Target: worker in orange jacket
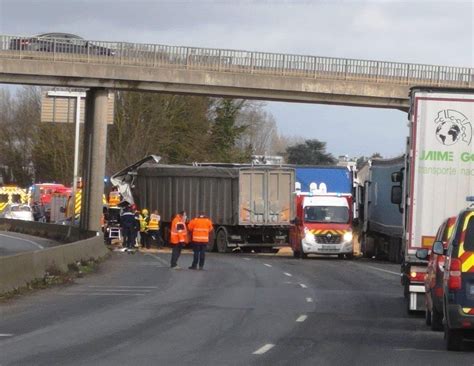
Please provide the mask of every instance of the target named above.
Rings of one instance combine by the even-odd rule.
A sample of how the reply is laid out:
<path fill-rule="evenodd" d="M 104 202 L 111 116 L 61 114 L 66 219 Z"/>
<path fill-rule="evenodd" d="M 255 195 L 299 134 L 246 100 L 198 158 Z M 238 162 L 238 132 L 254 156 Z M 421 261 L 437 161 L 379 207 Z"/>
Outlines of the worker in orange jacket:
<path fill-rule="evenodd" d="M 212 221 L 201 212 L 198 217 L 194 218 L 189 222 L 188 227 L 189 230 L 192 234 L 192 248 L 194 253 L 193 257 L 193 261 L 189 269 L 196 270 L 199 263 L 199 269 L 202 270 L 204 266 L 205 258 L 205 254 L 207 247 L 209 243 L 210 235 L 213 230 L 213 225 Z"/>
<path fill-rule="evenodd" d="M 182 248 L 187 244 L 188 240 L 188 234 L 186 226 L 186 211 L 182 211 L 174 217 L 171 224 L 170 237 L 170 243 L 172 247 L 171 264 L 171 269 L 180 269 L 177 264 L 178 259 L 181 253 Z"/>

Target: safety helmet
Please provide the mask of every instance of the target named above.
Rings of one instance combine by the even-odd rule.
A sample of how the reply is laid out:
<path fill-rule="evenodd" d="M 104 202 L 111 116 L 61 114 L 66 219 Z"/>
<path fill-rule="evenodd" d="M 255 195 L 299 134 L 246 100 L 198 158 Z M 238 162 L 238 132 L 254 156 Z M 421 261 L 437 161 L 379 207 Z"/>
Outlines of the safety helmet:
<path fill-rule="evenodd" d="M 148 213 L 149 213 L 147 209 L 143 209 L 142 212 L 143 215 L 148 215 Z"/>

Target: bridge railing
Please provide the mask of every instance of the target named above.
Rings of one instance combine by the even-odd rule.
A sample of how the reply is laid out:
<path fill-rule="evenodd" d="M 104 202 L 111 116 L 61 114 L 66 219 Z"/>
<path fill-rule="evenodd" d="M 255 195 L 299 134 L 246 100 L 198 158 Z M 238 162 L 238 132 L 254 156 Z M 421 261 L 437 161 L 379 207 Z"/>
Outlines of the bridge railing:
<path fill-rule="evenodd" d="M 474 69 L 467 67 L 456 67 L 338 58 L 246 51 L 174 46 L 120 42 L 91 41 L 91 40 L 12 36 L 0 35 L 0 57 L 8 58 L 49 60 L 55 62 L 61 61 L 159 68 L 169 68 L 280 76 L 289 76 L 309 78 L 351 80 L 425 86 L 456 87 L 474 87 Z"/>

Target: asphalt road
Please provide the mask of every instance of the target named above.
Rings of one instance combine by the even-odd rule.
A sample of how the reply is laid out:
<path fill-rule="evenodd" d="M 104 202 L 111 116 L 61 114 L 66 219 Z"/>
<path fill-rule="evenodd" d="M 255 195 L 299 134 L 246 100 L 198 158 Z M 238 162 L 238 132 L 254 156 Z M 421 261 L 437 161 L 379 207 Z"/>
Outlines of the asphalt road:
<path fill-rule="evenodd" d="M 241 254 L 227 255 L 212 254 L 208 256 L 205 271 L 173 270 L 168 269 L 169 254 L 135 254 L 114 253 L 100 268 L 99 272 L 81 279 L 74 284 L 41 291 L 0 305 L 0 365 L 7 365 L 388 365 L 473 365 L 474 347 L 467 343 L 465 352 L 453 353 L 444 350 L 442 333 L 429 331 L 422 317 L 409 316 L 405 313 L 398 273 L 398 266 L 361 260 L 313 259 L 306 260 Z M 191 260 L 189 253 L 180 257 L 180 266 L 187 268 Z"/>
<path fill-rule="evenodd" d="M 22 252 L 40 250 L 48 247 L 60 244 L 51 240 L 18 233 L 10 232 L 0 231 L 0 256 L 4 256 L 16 254 Z"/>

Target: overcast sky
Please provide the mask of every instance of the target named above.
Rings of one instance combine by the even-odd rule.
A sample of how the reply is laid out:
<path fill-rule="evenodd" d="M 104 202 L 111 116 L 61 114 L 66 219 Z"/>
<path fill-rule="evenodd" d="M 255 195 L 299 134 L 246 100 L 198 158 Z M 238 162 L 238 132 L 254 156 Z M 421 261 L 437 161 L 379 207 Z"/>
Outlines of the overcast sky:
<path fill-rule="evenodd" d="M 155 43 L 175 45 L 227 48 L 366 59 L 474 67 L 474 1 L 447 0 L 439 2 L 424 0 L 397 1 L 287 0 L 187 0 L 156 0 L 152 1 L 94 0 L 0 0 L 0 33 L 27 35 L 53 31 L 73 33 L 89 39 Z M 319 139 L 328 143 L 328 151 L 336 155 L 345 154 L 356 156 L 380 152 L 386 158 L 403 152 L 407 130 L 406 113 L 394 110 L 267 102 L 266 107 L 275 117 L 280 133 Z"/>

